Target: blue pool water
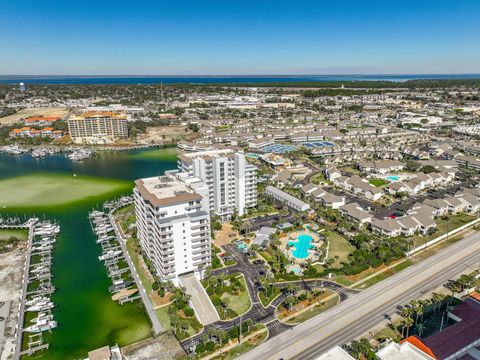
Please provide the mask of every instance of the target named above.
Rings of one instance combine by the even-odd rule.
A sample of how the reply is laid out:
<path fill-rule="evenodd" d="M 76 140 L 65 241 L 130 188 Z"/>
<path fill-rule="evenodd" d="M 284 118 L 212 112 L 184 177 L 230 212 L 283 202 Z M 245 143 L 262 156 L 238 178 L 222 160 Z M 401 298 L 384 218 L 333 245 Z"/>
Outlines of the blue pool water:
<path fill-rule="evenodd" d="M 248 246 L 246 243 L 242 242 L 237 244 L 238 249 L 243 250 L 241 249 L 246 249 Z"/>
<path fill-rule="evenodd" d="M 400 176 L 394 175 L 390 175 L 392 176 L 387 176 L 386 179 L 390 181 L 398 181 L 400 178 Z"/>
<path fill-rule="evenodd" d="M 289 245 L 293 245 L 294 247 L 294 251 L 293 249 L 292 254 L 295 258 L 299 259 L 303 259 L 307 258 L 309 249 L 312 247 L 311 242 L 313 239 L 310 235 L 302 234 L 297 237 L 297 241 L 291 241 L 287 244 Z"/>

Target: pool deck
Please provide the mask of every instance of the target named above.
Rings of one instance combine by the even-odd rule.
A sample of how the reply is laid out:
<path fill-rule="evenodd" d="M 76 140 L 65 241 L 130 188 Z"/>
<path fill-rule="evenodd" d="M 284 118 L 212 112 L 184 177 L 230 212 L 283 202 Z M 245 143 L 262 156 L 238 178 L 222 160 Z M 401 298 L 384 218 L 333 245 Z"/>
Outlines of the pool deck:
<path fill-rule="evenodd" d="M 323 243 L 320 239 L 319 235 L 316 233 L 307 229 L 303 230 L 296 231 L 289 233 L 286 237 L 282 238 L 282 248 L 288 255 L 288 257 L 296 263 L 299 264 L 303 263 L 308 260 L 312 260 L 315 262 L 319 261 L 319 259 L 316 259 L 311 249 L 319 249 Z M 293 255 L 293 249 L 291 249 L 289 245 L 299 242 L 298 238 L 302 235 L 310 236 L 312 239 L 310 244 L 311 248 L 308 250 L 308 254 L 306 258 L 298 258 Z"/>

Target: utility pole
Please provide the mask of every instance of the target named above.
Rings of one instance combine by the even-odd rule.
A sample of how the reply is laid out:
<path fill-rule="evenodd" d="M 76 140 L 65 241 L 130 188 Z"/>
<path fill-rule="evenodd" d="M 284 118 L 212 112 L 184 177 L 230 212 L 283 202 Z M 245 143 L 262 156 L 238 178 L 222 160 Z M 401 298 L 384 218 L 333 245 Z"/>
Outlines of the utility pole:
<path fill-rule="evenodd" d="M 242 334 L 242 319 L 243 315 L 244 314 L 240 315 L 240 319 L 239 334 L 239 344 L 241 344 Z"/>

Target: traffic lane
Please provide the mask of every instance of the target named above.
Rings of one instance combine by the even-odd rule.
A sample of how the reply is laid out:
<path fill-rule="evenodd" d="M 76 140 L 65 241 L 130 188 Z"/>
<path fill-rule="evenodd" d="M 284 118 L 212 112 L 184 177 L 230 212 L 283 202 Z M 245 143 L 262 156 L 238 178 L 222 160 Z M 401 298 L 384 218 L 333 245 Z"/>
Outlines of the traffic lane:
<path fill-rule="evenodd" d="M 306 341 L 316 343 L 323 342 L 321 335 L 337 333 L 339 329 L 327 329 L 337 326 L 340 322 L 340 328 L 349 327 L 357 320 L 363 322 L 371 315 L 367 314 L 364 319 L 359 316 L 362 312 L 368 312 L 379 308 L 385 301 L 380 301 L 387 296 L 391 296 L 391 304 L 392 308 L 399 302 L 404 302 L 408 297 L 408 293 L 419 294 L 426 288 L 439 286 L 456 272 L 447 269 L 463 258 L 476 261 L 480 261 L 480 238 L 477 234 L 455 244 L 418 264 L 411 267 L 368 289 L 346 301 L 298 326 L 287 337 L 283 335 L 263 344 L 240 358 L 245 359 L 268 358 L 284 357 L 289 358 L 311 346 Z M 289 347 L 297 347 L 294 352 L 287 351 Z M 432 273 L 441 278 L 438 280 Z M 419 281 L 426 276 L 427 280 Z M 312 339 L 312 331 L 316 334 Z M 330 342 L 329 346 L 336 345 Z M 433 278 L 434 282 L 427 277 Z M 320 329 L 321 333 L 317 334 Z"/>

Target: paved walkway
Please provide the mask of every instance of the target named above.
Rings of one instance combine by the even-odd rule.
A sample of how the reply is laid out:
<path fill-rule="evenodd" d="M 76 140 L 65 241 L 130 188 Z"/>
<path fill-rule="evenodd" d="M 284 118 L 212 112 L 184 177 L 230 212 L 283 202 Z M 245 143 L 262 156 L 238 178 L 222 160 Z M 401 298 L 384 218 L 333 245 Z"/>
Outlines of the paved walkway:
<path fill-rule="evenodd" d="M 152 304 L 148 295 L 141 281 L 134 265 L 127 250 L 126 245 L 126 240 L 122 231 L 119 227 L 114 218 L 112 214 L 109 214 L 109 219 L 113 227 L 118 240 L 127 261 L 130 271 L 137 286 L 139 290 L 143 302 L 148 315 L 152 324 L 153 329 L 155 334 L 161 333 L 164 329 L 160 323 L 153 308 Z"/>
<path fill-rule="evenodd" d="M 219 316 L 214 306 L 210 300 L 208 295 L 200 282 L 194 274 L 188 274 L 179 277 L 180 283 L 185 287 L 186 291 L 191 297 L 191 302 L 196 314 L 198 319 L 202 325 L 207 325 L 215 322 L 220 320 Z"/>

